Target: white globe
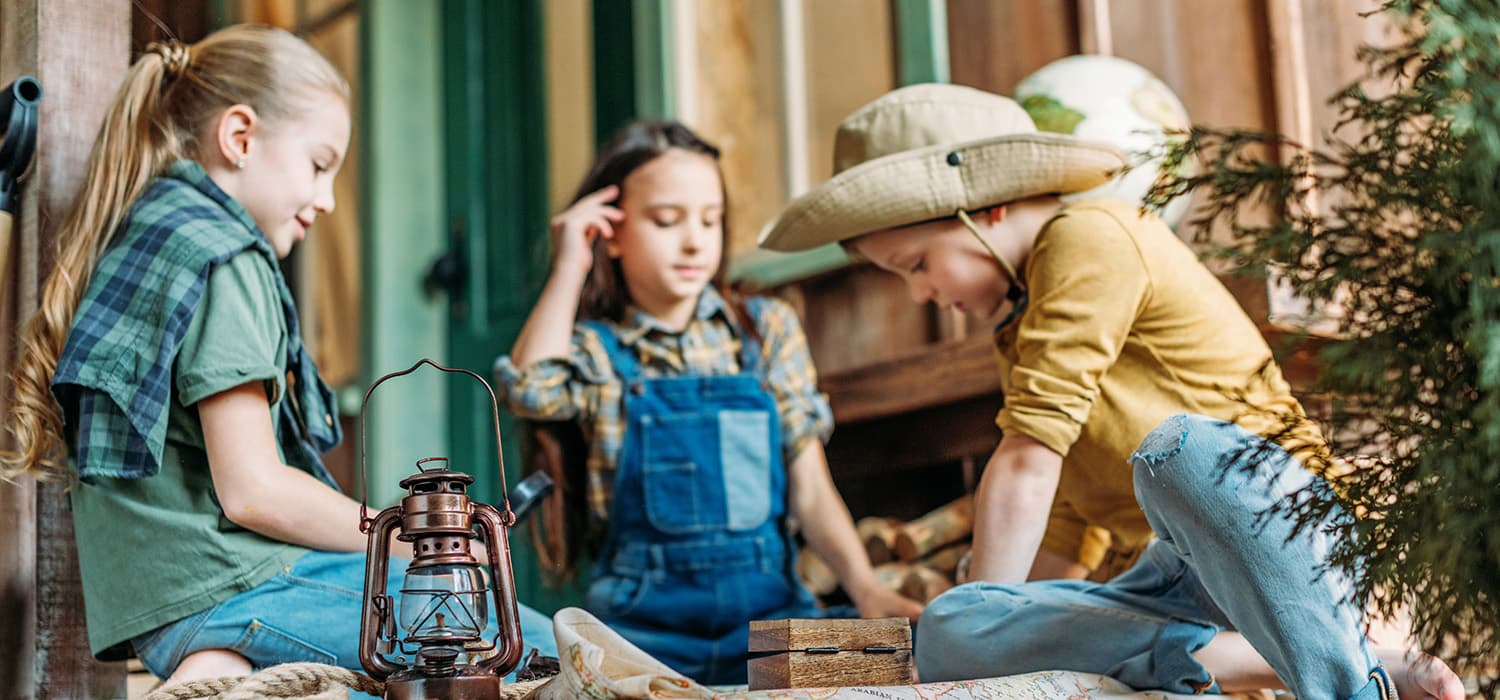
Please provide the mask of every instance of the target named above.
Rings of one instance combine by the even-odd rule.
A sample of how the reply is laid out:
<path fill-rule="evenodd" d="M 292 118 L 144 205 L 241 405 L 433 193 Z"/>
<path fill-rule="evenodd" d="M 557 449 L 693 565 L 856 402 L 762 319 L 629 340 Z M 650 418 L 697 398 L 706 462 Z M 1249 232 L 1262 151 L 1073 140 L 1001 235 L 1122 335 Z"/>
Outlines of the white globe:
<path fill-rule="evenodd" d="M 1112 144 L 1126 152 L 1134 168 L 1102 186 L 1068 197 L 1110 196 L 1139 204 L 1157 175 L 1161 159 L 1147 160 L 1150 151 L 1166 141 L 1165 130 L 1185 130 L 1191 125 L 1186 109 L 1171 90 L 1145 68 L 1122 58 L 1093 55 L 1075 55 L 1051 62 L 1020 81 L 1012 93 L 1037 124 L 1038 130 L 1071 134 L 1080 138 Z M 1188 197 L 1180 197 L 1170 203 L 1160 217 L 1175 229 L 1189 208 Z"/>

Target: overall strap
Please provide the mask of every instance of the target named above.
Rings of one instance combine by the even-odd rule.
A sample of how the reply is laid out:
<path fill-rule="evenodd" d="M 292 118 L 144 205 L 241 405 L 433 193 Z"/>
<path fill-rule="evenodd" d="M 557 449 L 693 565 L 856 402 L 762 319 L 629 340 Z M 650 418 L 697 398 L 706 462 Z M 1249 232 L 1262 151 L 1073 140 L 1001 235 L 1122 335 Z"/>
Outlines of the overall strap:
<path fill-rule="evenodd" d="M 633 349 L 625 345 L 611 324 L 599 319 L 589 319 L 579 323 L 584 326 L 593 330 L 600 339 L 604 349 L 615 372 L 626 385 L 634 381 L 641 375 L 639 361 Z"/>
<path fill-rule="evenodd" d="M 747 329 L 737 328 L 740 340 L 740 364 L 741 372 L 752 373 L 761 373 L 761 342 L 764 337 L 765 323 L 764 318 L 770 300 L 759 296 L 745 296 L 744 301 L 746 310 L 754 327 L 755 334 L 750 333 Z M 731 320 L 735 316 L 730 314 Z"/>

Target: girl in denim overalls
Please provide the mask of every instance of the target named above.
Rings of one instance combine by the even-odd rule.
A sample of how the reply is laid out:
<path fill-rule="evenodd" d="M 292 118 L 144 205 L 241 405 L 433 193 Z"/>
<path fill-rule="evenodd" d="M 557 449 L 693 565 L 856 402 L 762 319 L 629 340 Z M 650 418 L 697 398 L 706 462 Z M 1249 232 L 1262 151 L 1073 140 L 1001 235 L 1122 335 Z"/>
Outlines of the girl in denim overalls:
<path fill-rule="evenodd" d="M 643 122 L 629 125 L 601 152 L 572 206 L 552 220 L 553 260 L 550 277 L 510 356 L 500 358 L 496 369 L 510 409 L 522 417 L 576 421 L 590 446 L 585 487 L 592 519 L 606 525 L 586 603 L 589 609 L 640 648 L 696 680 L 708 683 L 744 683 L 749 620 L 853 615 L 853 609 L 821 610 L 794 575 L 795 552 L 787 520 L 795 518 L 808 542 L 832 567 L 862 616 L 918 616 L 921 607 L 877 585 L 846 508 L 831 482 L 821 442 L 831 430 L 831 414 L 817 382 L 802 333 L 789 306 L 769 299 L 751 297 L 740 304 L 710 285 L 721 273 L 724 245 L 725 197 L 715 149 L 678 123 Z"/>

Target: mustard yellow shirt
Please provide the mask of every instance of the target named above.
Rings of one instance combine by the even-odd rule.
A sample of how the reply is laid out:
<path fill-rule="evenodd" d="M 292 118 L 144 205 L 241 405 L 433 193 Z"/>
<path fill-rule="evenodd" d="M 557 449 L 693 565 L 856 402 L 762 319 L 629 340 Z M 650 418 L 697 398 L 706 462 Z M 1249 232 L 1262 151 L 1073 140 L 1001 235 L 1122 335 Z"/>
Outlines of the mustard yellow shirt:
<path fill-rule="evenodd" d="M 1030 436 L 1063 456 L 1061 477 L 1043 548 L 1096 568 L 1112 541 L 1117 550 L 1134 551 L 1144 546 L 1152 533 L 1134 495 L 1130 457 L 1143 438 L 1165 418 L 1182 411 L 1233 421 L 1253 432 L 1270 436 L 1282 428 L 1273 413 L 1301 410 L 1261 334 L 1230 293 L 1167 226 L 1153 216 L 1142 216 L 1135 206 L 1111 199 L 1090 199 L 1066 205 L 1039 234 L 1024 270 L 1030 303 L 1018 321 L 996 331 L 995 339 L 1006 403 L 996 419 L 1002 432 Z M 1304 422 L 1300 439 L 1322 445 L 1315 427 Z M 1239 396 L 1261 410 L 1249 412 Z"/>

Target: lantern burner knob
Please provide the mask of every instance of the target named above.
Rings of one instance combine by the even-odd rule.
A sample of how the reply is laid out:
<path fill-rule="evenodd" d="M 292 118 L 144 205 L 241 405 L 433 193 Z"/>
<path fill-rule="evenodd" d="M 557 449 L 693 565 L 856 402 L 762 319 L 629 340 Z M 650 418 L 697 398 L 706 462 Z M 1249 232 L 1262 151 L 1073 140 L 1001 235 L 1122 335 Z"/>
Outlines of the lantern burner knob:
<path fill-rule="evenodd" d="M 417 654 L 424 675 L 428 677 L 448 677 L 456 674 L 456 660 L 460 651 L 452 647 L 442 646 L 435 647 L 424 647 Z"/>

